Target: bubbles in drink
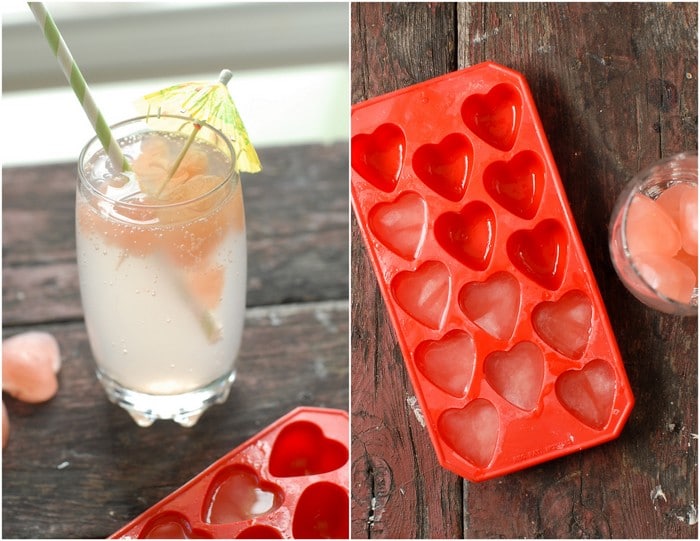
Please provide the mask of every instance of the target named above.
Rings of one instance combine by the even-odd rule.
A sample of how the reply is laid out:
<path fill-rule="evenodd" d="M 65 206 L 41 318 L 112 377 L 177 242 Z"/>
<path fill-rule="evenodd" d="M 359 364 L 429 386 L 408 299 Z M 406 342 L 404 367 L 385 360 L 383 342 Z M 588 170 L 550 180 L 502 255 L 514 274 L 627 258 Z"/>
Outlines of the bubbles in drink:
<path fill-rule="evenodd" d="M 122 173 L 110 172 L 104 152 L 100 151 L 85 165 L 77 202 L 77 250 L 87 255 L 79 261 L 81 288 L 88 332 L 101 376 L 131 391 L 152 395 L 175 395 L 194 391 L 228 376 L 232 371 L 237 354 L 244 317 L 246 252 L 242 193 L 237 177 L 231 175 L 231 161 L 216 147 L 195 139 L 177 168 L 176 161 L 187 139 L 185 135 L 160 132 L 148 132 L 120 140 L 124 153 L 131 158 L 132 172 Z M 92 187 L 105 186 L 107 199 L 98 197 L 102 190 L 83 189 L 86 182 Z M 237 254 L 231 263 L 225 259 L 228 253 Z M 85 246 L 96 246 L 98 251 L 88 250 Z"/>

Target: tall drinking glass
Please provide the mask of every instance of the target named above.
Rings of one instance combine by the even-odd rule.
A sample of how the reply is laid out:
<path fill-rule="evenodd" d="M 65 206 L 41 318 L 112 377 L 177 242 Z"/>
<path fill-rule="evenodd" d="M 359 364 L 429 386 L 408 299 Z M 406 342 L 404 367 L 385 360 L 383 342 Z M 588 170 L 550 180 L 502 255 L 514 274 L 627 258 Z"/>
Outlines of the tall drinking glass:
<path fill-rule="evenodd" d="M 77 254 L 81 294 L 87 331 L 99 379 L 110 400 L 127 410 L 139 426 L 148 426 L 158 419 L 171 419 L 184 426 L 193 426 L 208 406 L 225 401 L 235 376 L 235 367 L 243 330 L 246 289 L 246 245 L 243 195 L 232 146 L 223 134 L 203 122 L 190 148 L 182 154 L 195 125 L 188 117 L 131 118 L 111 128 L 133 171 L 122 172 L 114 168 L 96 138 L 90 141 L 79 156 L 76 207 Z"/>

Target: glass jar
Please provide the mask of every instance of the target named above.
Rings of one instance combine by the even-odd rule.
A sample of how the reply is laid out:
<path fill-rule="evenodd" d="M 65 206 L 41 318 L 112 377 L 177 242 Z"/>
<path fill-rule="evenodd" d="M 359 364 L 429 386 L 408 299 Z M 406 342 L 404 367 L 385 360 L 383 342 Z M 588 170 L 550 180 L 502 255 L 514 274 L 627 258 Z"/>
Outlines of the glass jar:
<path fill-rule="evenodd" d="M 609 232 L 609 246 L 613 265 L 622 282 L 635 297 L 648 306 L 666 313 L 685 316 L 697 315 L 698 290 L 697 283 L 697 185 L 698 172 L 697 151 L 681 153 L 659 161 L 634 176 L 618 198 L 611 217 Z"/>

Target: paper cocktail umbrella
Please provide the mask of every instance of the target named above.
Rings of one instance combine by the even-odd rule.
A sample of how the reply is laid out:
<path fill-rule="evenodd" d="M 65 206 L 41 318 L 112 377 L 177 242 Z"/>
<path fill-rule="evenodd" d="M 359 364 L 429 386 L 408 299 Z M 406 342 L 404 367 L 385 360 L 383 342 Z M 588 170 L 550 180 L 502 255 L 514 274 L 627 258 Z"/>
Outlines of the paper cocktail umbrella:
<path fill-rule="evenodd" d="M 218 129 L 231 140 L 236 156 L 236 167 L 238 171 L 252 173 L 261 171 L 261 165 L 256 152 L 249 138 L 244 125 L 227 87 L 232 75 L 230 70 L 224 69 L 216 82 L 192 82 L 177 84 L 149 94 L 143 97 L 148 115 L 168 114 L 190 116 L 193 120 L 206 123 Z"/>

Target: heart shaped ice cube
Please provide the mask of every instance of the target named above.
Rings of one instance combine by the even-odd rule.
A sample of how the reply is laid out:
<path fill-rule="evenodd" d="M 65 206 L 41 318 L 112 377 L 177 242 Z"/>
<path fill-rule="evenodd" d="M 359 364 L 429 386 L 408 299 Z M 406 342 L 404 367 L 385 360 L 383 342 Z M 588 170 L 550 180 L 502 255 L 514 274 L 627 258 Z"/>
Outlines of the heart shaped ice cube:
<path fill-rule="evenodd" d="M 527 411 L 535 409 L 541 392 L 544 374 L 544 358 L 542 353 L 536 345 L 529 341 L 525 341 L 517 344 L 508 351 L 495 351 L 488 355 L 484 362 L 484 373 L 487 381 L 493 389 L 509 402 L 517 407 Z"/>
<path fill-rule="evenodd" d="M 205 522 L 212 524 L 222 524 L 243 521 L 272 512 L 280 506 L 283 499 L 283 494 L 280 488 L 271 483 L 262 481 L 253 469 L 244 465 L 234 465 L 223 469 L 214 478 L 204 502 L 203 513 Z"/>
<path fill-rule="evenodd" d="M 417 367 L 425 377 L 442 390 L 454 396 L 459 397 L 463 396 L 471 381 L 476 361 L 476 350 L 472 337 L 464 331 L 454 329 L 439 340 L 422 342 L 416 349 L 415 358 Z"/>
<path fill-rule="evenodd" d="M 615 396 L 616 386 L 615 372 L 608 362 L 601 359 L 596 359 L 591 361 L 580 370 L 570 370 L 560 375 L 556 382 L 556 395 L 565 408 L 575 417 L 585 424 L 597 430 L 602 430 L 609 421 Z"/>
<path fill-rule="evenodd" d="M 445 442 L 460 455 L 478 467 L 483 468 L 487 467 L 491 462 L 495 452 L 499 431 L 499 417 L 496 409 L 491 402 L 483 398 L 479 398 L 470 402 L 463 409 L 448 409 L 440 417 L 438 423 L 438 429 Z"/>
<path fill-rule="evenodd" d="M 558 301 L 546 301 L 537 305 L 532 312 L 532 320 L 533 326 L 540 337 L 552 348 L 573 359 L 579 359 L 583 354 L 588 344 L 592 328 L 592 318 L 593 308 L 590 300 L 586 294 L 579 290 L 572 290 L 563 295 Z"/>
<path fill-rule="evenodd" d="M 499 271 L 488 278 L 483 282 L 470 282 L 463 287 L 459 294 L 459 304 L 462 310 L 469 319 L 486 332 L 497 339 L 506 340 L 512 336 L 518 318 L 520 303 L 520 284 L 509 272 Z"/>
<path fill-rule="evenodd" d="M 448 269 L 443 263 L 436 261 L 428 261 L 422 265 L 415 271 L 404 271 L 398 274 L 392 282 L 392 292 L 397 302 L 409 315 L 430 328 L 439 329 L 447 309 L 450 292 L 450 277 Z"/>
<path fill-rule="evenodd" d="M 398 255 L 410 261 L 416 257 L 425 238 L 427 227 L 427 208 L 425 200 L 419 195 L 413 192 L 408 192 L 401 195 L 393 202 L 377 204 L 369 213 L 369 227 L 380 242 L 389 248 Z"/>

